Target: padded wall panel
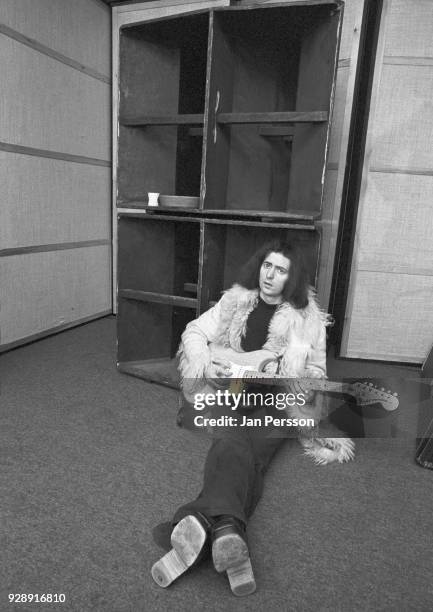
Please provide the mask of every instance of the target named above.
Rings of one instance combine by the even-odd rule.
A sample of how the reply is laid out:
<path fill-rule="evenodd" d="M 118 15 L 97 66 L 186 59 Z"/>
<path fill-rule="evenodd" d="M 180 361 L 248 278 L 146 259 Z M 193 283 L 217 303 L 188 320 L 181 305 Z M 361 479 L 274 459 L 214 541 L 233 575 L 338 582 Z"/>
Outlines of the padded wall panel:
<path fill-rule="evenodd" d="M 110 134 L 109 103 L 111 94 L 109 85 L 74 69 L 32 49 L 4 35 L 0 35 L 0 78 L 4 94 L 0 111 L 0 140 L 7 143 L 106 160 L 110 160 Z"/>
<path fill-rule="evenodd" d="M 433 58 L 433 38 L 432 34 L 433 14 L 433 2 L 430 0 L 417 0 L 413 3 L 406 0 L 392 0 L 392 9 L 389 14 L 386 27 L 386 34 L 385 55 L 419 57 Z"/>
<path fill-rule="evenodd" d="M 362 212 L 358 237 L 358 268 L 364 270 L 372 270 L 393 273 L 433 275 L 433 176 L 410 175 L 389 173 L 384 174 L 371 172 L 369 176 Z"/>
<path fill-rule="evenodd" d="M 7 344 L 61 325 L 106 311 L 110 308 L 110 269 L 107 263 L 109 259 L 109 245 L 91 247 L 4 257 L 0 258 L 0 273 L 3 291 L 2 302 L 2 313 L 1 344 Z"/>
<path fill-rule="evenodd" d="M 432 144 L 433 124 L 433 66 L 397 65 L 383 65 L 381 78 L 380 89 L 373 130 L 374 145 L 371 158 L 371 167 L 387 167 L 391 166 L 402 169 L 421 170 L 428 168 L 433 169 L 433 148 Z"/>
<path fill-rule="evenodd" d="M 366 359 L 371 358 L 415 363 L 423 361 L 431 346 L 431 336 L 425 330 L 433 330 L 433 285 L 431 276 L 414 275 L 359 271 L 356 277 L 356 284 L 353 295 L 353 308 L 347 322 L 350 329 L 350 342 L 346 356 Z"/>
<path fill-rule="evenodd" d="M 0 249 L 32 246 L 42 244 L 81 241 L 99 239 L 109 239 L 111 219 L 109 203 L 111 198 L 110 187 L 110 168 L 85 164 L 74 163 L 53 159 L 22 155 L 0 151 L 0 182 L 3 186 L 2 201 L 2 222 L 0 226 Z"/>
<path fill-rule="evenodd" d="M 93 0 L 1 0 L 0 5 L 0 22 L 22 34 L 88 67 L 98 71 L 108 77 L 110 76 L 110 47 L 111 25 L 110 11 L 108 5 L 105 10 L 102 3 L 99 7 Z"/>

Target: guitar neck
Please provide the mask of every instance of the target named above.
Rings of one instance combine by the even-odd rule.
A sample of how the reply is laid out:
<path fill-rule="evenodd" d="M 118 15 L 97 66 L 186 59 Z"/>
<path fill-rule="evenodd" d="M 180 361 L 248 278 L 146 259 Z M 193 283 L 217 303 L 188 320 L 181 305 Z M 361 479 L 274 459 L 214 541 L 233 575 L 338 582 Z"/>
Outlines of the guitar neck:
<path fill-rule="evenodd" d="M 335 392 L 345 394 L 353 394 L 353 389 L 351 384 L 340 382 L 330 381 L 326 379 L 310 378 L 301 378 L 298 380 L 302 381 L 302 386 L 307 390 Z M 242 375 L 242 379 L 245 381 L 252 381 L 261 382 L 268 384 L 273 379 L 277 385 L 278 383 L 278 379 L 287 380 L 291 378 L 278 375 L 267 375 L 262 372 L 252 371 L 245 371 Z"/>
<path fill-rule="evenodd" d="M 352 388 L 350 384 L 341 382 L 329 381 L 325 379 L 302 379 L 303 386 L 307 386 L 313 390 L 320 391 L 328 391 L 346 394 L 352 394 Z"/>
<path fill-rule="evenodd" d="M 397 395 L 383 389 L 379 389 L 371 383 L 347 383 L 331 381 L 326 379 L 310 378 L 301 378 L 297 379 L 305 391 L 314 391 L 331 392 L 350 395 L 356 398 L 357 404 L 361 406 L 377 403 L 380 403 L 386 410 L 390 411 L 394 410 L 398 407 L 399 403 Z M 286 386 L 291 378 L 279 375 L 272 375 L 250 370 L 242 373 L 241 377 L 235 377 L 230 387 L 231 392 L 238 393 L 242 390 L 243 381 L 252 381 L 256 384 L 270 384 Z"/>

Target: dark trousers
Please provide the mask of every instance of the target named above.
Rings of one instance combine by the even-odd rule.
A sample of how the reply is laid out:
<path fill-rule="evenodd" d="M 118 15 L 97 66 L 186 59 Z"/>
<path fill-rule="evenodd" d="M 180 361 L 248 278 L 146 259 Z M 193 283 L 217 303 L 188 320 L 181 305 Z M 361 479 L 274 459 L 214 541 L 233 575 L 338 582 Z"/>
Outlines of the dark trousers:
<path fill-rule="evenodd" d="M 246 429 L 241 431 L 227 431 L 224 436 L 214 440 L 210 448 L 205 462 L 203 487 L 197 499 L 180 507 L 174 515 L 173 524 L 178 522 L 187 515 L 195 511 L 199 511 L 209 517 L 214 517 L 220 515 L 231 515 L 246 523 L 253 513 L 263 491 L 265 473 L 276 451 L 284 442 L 286 438 L 258 435 L 254 431 Z"/>

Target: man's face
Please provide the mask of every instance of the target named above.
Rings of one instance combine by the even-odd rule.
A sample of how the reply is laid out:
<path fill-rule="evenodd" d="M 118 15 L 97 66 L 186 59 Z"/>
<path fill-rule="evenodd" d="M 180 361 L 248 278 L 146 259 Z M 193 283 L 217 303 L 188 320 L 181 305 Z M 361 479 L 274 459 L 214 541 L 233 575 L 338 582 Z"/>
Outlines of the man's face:
<path fill-rule="evenodd" d="M 259 281 L 260 295 L 263 300 L 270 304 L 277 304 L 282 302 L 282 294 L 285 284 L 289 278 L 290 260 L 280 253 L 270 252 L 265 258 L 260 269 Z"/>

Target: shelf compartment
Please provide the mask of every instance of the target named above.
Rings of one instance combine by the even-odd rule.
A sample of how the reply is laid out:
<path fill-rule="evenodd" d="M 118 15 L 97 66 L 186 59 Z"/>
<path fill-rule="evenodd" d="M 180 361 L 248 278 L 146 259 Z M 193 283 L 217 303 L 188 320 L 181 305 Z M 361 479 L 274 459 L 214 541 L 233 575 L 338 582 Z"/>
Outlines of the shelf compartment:
<path fill-rule="evenodd" d="M 178 306 L 195 309 L 197 308 L 197 299 L 173 295 L 169 295 L 158 293 L 136 290 L 124 289 L 119 291 L 119 297 L 132 300 L 136 300 L 146 302 L 166 304 L 174 306 Z M 193 286 L 197 287 L 197 285 L 192 283 L 184 283 L 184 291 L 188 291 L 187 286 Z"/>
<path fill-rule="evenodd" d="M 135 25 L 121 27 L 120 31 L 119 68 L 120 115 L 124 117 L 173 115 L 180 114 L 204 114 L 205 103 L 206 71 L 209 23 L 209 16 L 205 11 L 192 15 L 174 16 L 169 19 L 158 19 Z"/>
<path fill-rule="evenodd" d="M 138 25 L 123 27 L 120 31 L 119 105 L 118 166 L 118 193 L 120 199 L 135 200 L 150 192 L 168 193 L 199 196 L 202 158 L 202 141 L 198 138 L 193 138 L 187 133 L 192 125 L 202 126 L 204 120 L 209 13 L 198 14 L 155 20 Z"/>
<path fill-rule="evenodd" d="M 252 123 L 243 125 L 231 124 L 229 130 L 227 124 L 222 124 L 218 131 L 216 143 L 209 145 L 206 166 L 206 192 L 204 200 L 204 210 L 223 210 L 233 214 L 242 210 L 249 214 L 264 212 L 283 214 L 288 213 L 291 208 L 298 208 L 298 202 L 289 203 L 290 171 L 292 161 L 293 137 L 285 138 L 263 138 L 263 126 Z M 305 212 L 312 212 L 310 208 Z"/>
<path fill-rule="evenodd" d="M 315 285 L 317 276 L 317 266 L 320 243 L 320 233 L 312 226 L 293 226 L 288 228 L 286 224 L 238 222 L 218 220 L 204 220 L 204 247 L 206 255 L 203 265 L 203 281 L 199 309 L 202 313 L 213 303 L 220 299 L 222 291 L 229 288 L 238 280 L 238 276 L 242 267 L 262 246 L 275 240 L 289 242 L 297 241 L 304 253 L 311 285 Z"/>
<path fill-rule="evenodd" d="M 166 296 L 166 301 L 183 298 L 187 298 L 185 305 L 192 309 L 191 295 L 184 291 L 185 283 L 198 283 L 200 232 L 200 221 L 196 218 L 165 217 L 137 212 L 136 216 L 132 213 L 119 215 L 118 230 L 118 281 L 119 297 L 124 291 L 135 292 L 136 299 L 140 296 L 150 301 L 156 301 L 158 295 Z"/>
<path fill-rule="evenodd" d="M 147 200 L 147 192 L 154 192 L 170 194 L 181 196 L 200 196 L 201 167 L 202 163 L 202 138 L 193 137 L 188 133 L 191 129 L 190 124 L 180 125 L 169 125 L 161 126 L 148 124 L 145 128 L 128 125 L 119 125 L 118 187 L 118 194 L 119 200 Z"/>
<path fill-rule="evenodd" d="M 196 310 L 168 304 L 146 302 L 138 300 L 120 298 L 118 305 L 117 325 L 118 329 L 118 362 L 125 362 L 161 359 L 170 360 L 175 357 L 183 331 L 188 323 L 196 318 Z"/>
<path fill-rule="evenodd" d="M 134 126 L 138 127 L 155 126 L 199 125 L 203 125 L 204 119 L 203 114 L 174 114 L 170 115 L 146 115 L 127 117 L 121 117 L 119 120 L 120 124 L 124 126 Z"/>
<path fill-rule="evenodd" d="M 221 113 L 216 116 L 217 123 L 222 124 L 255 124 L 278 123 L 322 123 L 328 121 L 328 112 L 324 111 L 311 111 L 309 112 L 273 112 L 251 113 Z"/>
<path fill-rule="evenodd" d="M 208 70 L 209 94 L 208 117 L 204 138 L 205 143 L 203 208 L 210 211 L 215 209 L 284 212 L 298 208 L 320 214 L 323 194 L 323 172 L 326 160 L 329 121 L 332 107 L 333 85 L 336 67 L 341 6 L 336 2 L 322 3 L 309 2 L 274 6 L 240 6 L 215 9 L 210 24 L 211 50 Z M 293 130 L 287 137 L 278 133 L 276 128 L 293 125 Z M 269 128 L 268 135 L 263 128 Z"/>

